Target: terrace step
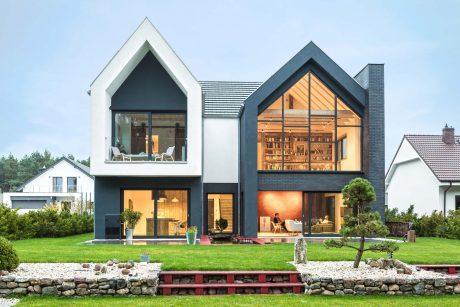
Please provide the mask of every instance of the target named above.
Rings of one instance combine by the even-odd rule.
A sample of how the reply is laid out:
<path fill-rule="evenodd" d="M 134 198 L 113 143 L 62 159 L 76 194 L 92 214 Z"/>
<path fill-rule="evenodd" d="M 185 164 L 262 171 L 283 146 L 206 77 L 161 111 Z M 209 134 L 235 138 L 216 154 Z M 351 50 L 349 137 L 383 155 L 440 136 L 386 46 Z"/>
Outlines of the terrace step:
<path fill-rule="evenodd" d="M 300 293 L 304 287 L 299 273 L 295 271 L 161 271 L 160 276 L 159 295 L 198 295 L 235 294 L 269 294 L 292 293 Z"/>
<path fill-rule="evenodd" d="M 451 275 L 460 275 L 460 265 L 452 265 L 446 264 L 448 265 L 417 265 L 415 266 L 423 270 L 434 271 L 436 272 L 443 273 Z"/>

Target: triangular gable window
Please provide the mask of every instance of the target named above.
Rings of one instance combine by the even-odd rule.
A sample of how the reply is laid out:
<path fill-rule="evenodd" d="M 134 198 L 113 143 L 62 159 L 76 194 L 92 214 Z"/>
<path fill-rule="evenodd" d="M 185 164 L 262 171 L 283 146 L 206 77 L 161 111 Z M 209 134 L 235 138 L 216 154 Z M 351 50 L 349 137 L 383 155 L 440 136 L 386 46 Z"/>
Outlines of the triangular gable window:
<path fill-rule="evenodd" d="M 307 171 L 361 171 L 361 118 L 339 97 L 313 73 L 309 72 L 278 98 L 258 116 L 258 170 Z"/>

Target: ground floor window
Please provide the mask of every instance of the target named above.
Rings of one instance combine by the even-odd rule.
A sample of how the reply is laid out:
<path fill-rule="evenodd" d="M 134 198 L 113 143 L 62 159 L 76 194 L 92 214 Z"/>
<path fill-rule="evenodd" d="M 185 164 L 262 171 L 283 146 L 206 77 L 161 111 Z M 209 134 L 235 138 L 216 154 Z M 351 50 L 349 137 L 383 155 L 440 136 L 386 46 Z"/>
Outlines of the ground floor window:
<path fill-rule="evenodd" d="M 233 194 L 207 194 L 207 226 L 208 232 L 215 233 L 221 232 L 226 233 L 234 233 L 234 228 L 233 221 L 234 217 Z"/>
<path fill-rule="evenodd" d="M 455 198 L 455 210 L 460 210 L 460 195 L 456 195 Z"/>
<path fill-rule="evenodd" d="M 141 212 L 142 216 L 139 222 L 134 229 L 134 236 L 146 237 L 163 236 L 184 236 L 188 221 L 188 190 L 162 190 L 164 189 L 154 190 L 146 189 L 144 190 L 123 190 L 123 209 L 130 209 Z"/>
<path fill-rule="evenodd" d="M 258 194 L 258 224 L 259 235 L 275 236 L 300 233 L 309 234 L 334 234 L 339 232 L 343 221 L 343 216 L 348 213 L 348 208 L 343 207 L 342 197 L 340 193 L 327 193 L 292 191 L 260 191 Z"/>

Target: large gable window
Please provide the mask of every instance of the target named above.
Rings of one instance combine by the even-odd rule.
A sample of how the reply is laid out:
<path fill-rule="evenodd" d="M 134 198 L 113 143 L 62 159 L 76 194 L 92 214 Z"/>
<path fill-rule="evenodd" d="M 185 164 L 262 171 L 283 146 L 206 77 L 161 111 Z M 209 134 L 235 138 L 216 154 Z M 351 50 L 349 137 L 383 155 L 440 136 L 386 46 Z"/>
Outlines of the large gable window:
<path fill-rule="evenodd" d="M 258 116 L 258 170 L 293 171 L 361 171 L 361 118 L 352 110 L 314 74 L 309 72 L 275 101 Z"/>

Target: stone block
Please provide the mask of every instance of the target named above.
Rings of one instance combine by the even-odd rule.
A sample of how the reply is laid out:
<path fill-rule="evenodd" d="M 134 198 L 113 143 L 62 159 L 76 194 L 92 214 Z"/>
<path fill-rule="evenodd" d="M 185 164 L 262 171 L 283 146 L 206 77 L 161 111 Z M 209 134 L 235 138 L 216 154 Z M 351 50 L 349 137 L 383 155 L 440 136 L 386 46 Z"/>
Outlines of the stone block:
<path fill-rule="evenodd" d="M 327 290 L 324 290 L 322 293 L 322 295 L 331 296 L 335 295 L 335 292 Z"/>
<path fill-rule="evenodd" d="M 56 288 L 57 287 L 48 286 L 47 287 L 43 287 L 41 290 L 42 294 L 45 295 L 58 295 L 59 292 L 58 291 Z"/>
<path fill-rule="evenodd" d="M 65 291 L 64 292 L 63 290 L 62 295 L 67 296 L 71 296 L 75 295 L 75 290 L 71 289 Z"/>
<path fill-rule="evenodd" d="M 88 294 L 88 289 L 86 288 L 77 288 L 76 290 L 76 294 L 80 296 L 83 296 Z"/>
<path fill-rule="evenodd" d="M 76 286 L 77 285 L 73 282 L 63 282 L 62 286 L 62 290 L 65 291 L 72 289 L 74 289 Z"/>
<path fill-rule="evenodd" d="M 446 280 L 442 278 L 437 278 L 436 280 L 435 278 L 434 285 L 436 287 L 442 287 L 446 286 Z"/>
<path fill-rule="evenodd" d="M 27 289 L 25 288 L 15 288 L 14 290 L 13 288 L 12 294 L 25 295 L 27 294 Z"/>
<path fill-rule="evenodd" d="M 294 263 L 297 264 L 306 264 L 307 262 L 307 244 L 306 240 L 303 236 L 299 236 L 295 238 L 294 249 Z"/>
<path fill-rule="evenodd" d="M 389 291 L 399 291 L 399 285 L 397 284 L 391 284 L 388 288 Z"/>
<path fill-rule="evenodd" d="M 53 285 L 53 280 L 48 278 L 44 278 L 39 280 L 39 285 L 43 287 L 48 287 Z"/>
<path fill-rule="evenodd" d="M 120 289 L 115 292 L 120 295 L 125 295 L 129 293 L 129 289 L 127 288 L 122 288 L 124 289 Z"/>
<path fill-rule="evenodd" d="M 16 288 L 18 285 L 16 282 L 9 281 L 11 282 L 7 282 L 6 285 L 6 287 L 10 289 Z"/>

